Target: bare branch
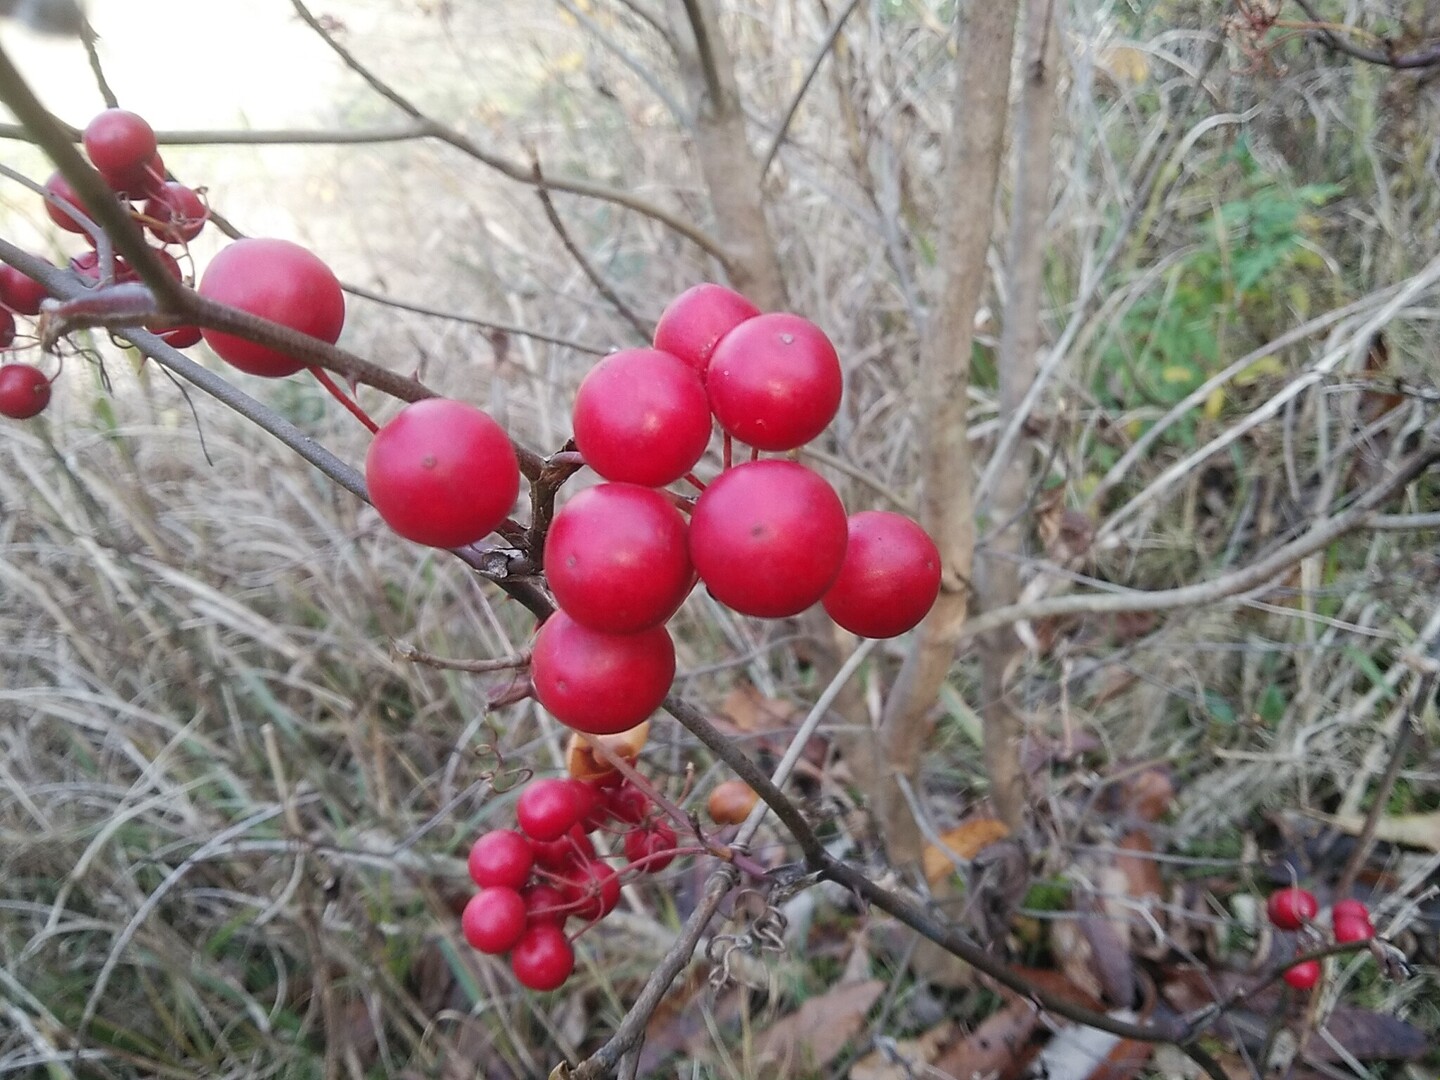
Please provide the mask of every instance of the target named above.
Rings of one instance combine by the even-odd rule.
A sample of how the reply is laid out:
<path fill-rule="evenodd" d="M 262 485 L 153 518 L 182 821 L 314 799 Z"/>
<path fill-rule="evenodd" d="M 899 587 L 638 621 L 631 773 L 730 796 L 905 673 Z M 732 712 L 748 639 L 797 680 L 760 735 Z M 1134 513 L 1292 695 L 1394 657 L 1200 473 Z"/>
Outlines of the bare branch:
<path fill-rule="evenodd" d="M 640 318 L 609 284 L 594 266 L 572 238 L 559 215 L 547 190 L 538 158 L 532 166 L 536 189 L 547 219 L 568 252 L 596 289 L 632 327 L 642 342 L 649 343 L 653 337 L 654 327 Z"/>
<path fill-rule="evenodd" d="M 570 0 L 554 0 L 573 18 L 586 29 L 590 37 L 597 41 L 607 50 L 613 54 L 643 82 L 666 108 L 680 127 L 687 129 L 693 126 L 693 120 L 677 99 L 659 81 L 658 77 Z"/>
<path fill-rule="evenodd" d="M 761 164 L 760 175 L 762 182 L 787 135 L 790 126 L 800 106 L 823 62 L 834 46 L 848 18 L 859 5 L 860 0 L 850 0 L 844 10 L 835 18 L 815 54 L 774 135 Z"/>
<path fill-rule="evenodd" d="M 1407 53 L 1396 53 L 1393 43 L 1386 41 L 1383 49 L 1374 49 L 1361 46 L 1332 29 L 1333 23 L 1322 19 L 1311 0 L 1294 0 L 1316 26 L 1310 30 L 1313 36 L 1335 51 L 1367 63 L 1403 70 L 1431 67 L 1440 64 L 1440 41 L 1427 42 L 1423 47 Z"/>

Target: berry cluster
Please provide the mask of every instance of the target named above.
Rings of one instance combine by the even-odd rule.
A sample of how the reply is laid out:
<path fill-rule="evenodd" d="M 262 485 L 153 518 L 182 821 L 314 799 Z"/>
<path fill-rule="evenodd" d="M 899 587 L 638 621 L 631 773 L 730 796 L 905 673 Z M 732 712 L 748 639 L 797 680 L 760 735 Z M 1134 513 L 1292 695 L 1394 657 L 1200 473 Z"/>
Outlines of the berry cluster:
<path fill-rule="evenodd" d="M 1312 892 L 1295 885 L 1275 891 L 1267 900 L 1266 913 L 1272 925 L 1283 931 L 1302 931 L 1312 927 L 1319 910 L 1318 901 Z M 1331 915 L 1334 942 L 1344 944 L 1370 940 L 1376 935 L 1368 909 L 1362 901 L 1347 899 L 1334 903 Z M 1286 969 L 1283 977 L 1290 986 L 1299 990 L 1309 990 L 1315 986 L 1322 974 L 1319 961 L 1307 960 Z"/>
<path fill-rule="evenodd" d="M 660 818 L 648 795 L 614 771 L 597 779 L 553 778 L 531 780 L 521 792 L 516 808 L 518 830 L 500 829 L 481 834 L 469 851 L 469 874 L 480 891 L 468 901 L 461 918 L 462 932 L 473 947 L 488 954 L 509 954 L 512 969 L 519 983 L 533 990 L 555 990 L 567 980 L 575 965 L 571 938 L 565 934 L 565 922 L 577 918 L 588 928 L 610 913 L 618 903 L 622 881 L 666 868 L 680 851 L 674 829 Z M 598 854 L 590 835 L 601 829 L 621 842 L 627 865 L 619 872 Z"/>
<path fill-rule="evenodd" d="M 200 295 L 334 344 L 344 323 L 345 305 L 340 283 L 327 266 L 308 250 L 286 240 L 251 238 L 229 244 L 210 262 L 197 288 Z M 167 178 L 153 130 L 143 117 L 124 109 L 108 109 L 94 118 L 83 131 L 83 145 L 95 169 L 135 218 L 158 242 L 151 255 L 178 280 L 187 281 L 177 257 L 167 247 L 176 247 L 182 256 L 207 223 L 209 211 L 199 192 Z M 292 374 L 306 365 L 288 355 L 225 333 L 150 319 L 144 324 L 174 348 L 190 348 L 204 338 L 218 356 L 241 371 L 275 378 Z M 0 414 L 21 420 L 42 412 L 50 400 L 51 380 L 32 365 L 16 362 L 0 366 Z M 0 350 L 11 348 L 16 336 L 15 315 L 39 316 L 45 289 L 9 266 L 0 266 Z M 58 171 L 45 184 L 47 214 L 60 229 L 94 240 L 90 227 L 75 217 L 84 207 L 73 187 Z M 137 273 L 119 257 L 106 266 L 93 248 L 73 256 L 68 267 L 92 286 L 137 280 Z"/>
<path fill-rule="evenodd" d="M 843 378 L 836 350 L 818 326 L 795 314 L 761 312 L 736 292 L 707 283 L 685 291 L 666 308 L 657 325 L 653 348 L 628 348 L 605 357 L 584 378 L 573 405 L 574 440 L 584 461 L 606 482 L 575 497 L 554 516 L 543 559 L 559 611 L 541 627 L 533 646 L 532 675 L 537 699 L 562 722 L 590 734 L 620 731 L 644 719 L 662 702 L 674 677 L 674 648 L 664 625 L 699 580 L 716 599 L 742 614 L 768 618 L 794 616 L 819 601 L 840 626 L 867 637 L 892 637 L 914 627 L 933 604 L 941 582 L 939 553 L 921 527 L 902 515 L 877 511 L 848 516 L 838 495 L 819 474 L 790 458 L 759 459 L 758 453 L 794 451 L 823 432 L 840 407 Z M 704 485 L 693 474 L 718 423 L 726 446 L 721 474 Z M 702 491 L 693 504 L 661 489 L 684 478 Z M 754 449 L 751 461 L 730 464 L 732 439 Z"/>

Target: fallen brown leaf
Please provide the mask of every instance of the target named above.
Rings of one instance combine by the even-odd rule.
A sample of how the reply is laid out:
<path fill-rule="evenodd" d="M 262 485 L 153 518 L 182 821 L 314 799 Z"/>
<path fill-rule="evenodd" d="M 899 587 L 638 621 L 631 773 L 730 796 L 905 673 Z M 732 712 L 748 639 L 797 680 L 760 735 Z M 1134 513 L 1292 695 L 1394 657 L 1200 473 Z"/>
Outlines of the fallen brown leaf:
<path fill-rule="evenodd" d="M 751 684 L 743 683 L 731 690 L 722 703 L 720 709 L 741 732 L 754 733 L 769 731 L 789 725 L 796 719 L 798 710 L 788 703 L 767 697 Z"/>
<path fill-rule="evenodd" d="M 922 853 L 923 869 L 927 880 L 933 885 L 955 871 L 955 864 L 943 849 L 947 848 L 963 861 L 973 860 L 979 852 L 990 844 L 1009 836 L 1009 830 L 1001 820 L 987 817 L 971 818 L 948 830 L 939 837 L 945 847 L 934 844 L 927 844 Z"/>
<path fill-rule="evenodd" d="M 923 1073 L 923 1066 L 932 1066 L 942 1048 L 953 1039 L 955 1028 L 954 1021 L 945 1021 L 912 1039 L 896 1040 L 885 1048 L 873 1051 L 852 1065 L 847 1080 L 912 1080 Z"/>
<path fill-rule="evenodd" d="M 1030 1001 L 1015 999 L 985 1020 L 972 1032 L 935 1060 L 933 1068 L 954 1077 L 965 1078 L 997 1074 L 1027 1057 L 1027 1046 L 1039 1025 L 1040 1012 Z"/>
<path fill-rule="evenodd" d="M 764 1076 L 783 1076 L 796 1069 L 820 1070 L 828 1066 L 861 1029 L 866 1015 L 884 991 L 885 983 L 879 979 L 856 983 L 839 984 L 828 992 L 809 999 L 794 1012 L 782 1018 L 757 1037 L 755 1050 L 756 1065 L 762 1067 Z"/>

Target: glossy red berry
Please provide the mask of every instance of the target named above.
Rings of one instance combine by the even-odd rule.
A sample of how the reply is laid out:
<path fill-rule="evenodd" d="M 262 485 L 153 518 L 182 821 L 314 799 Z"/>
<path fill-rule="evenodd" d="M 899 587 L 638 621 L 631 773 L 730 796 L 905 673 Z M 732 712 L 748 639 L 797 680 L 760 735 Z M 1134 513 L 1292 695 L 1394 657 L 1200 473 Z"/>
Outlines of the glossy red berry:
<path fill-rule="evenodd" d="M 920 622 L 929 611 L 938 596 L 941 581 L 941 564 L 938 548 L 920 525 L 904 515 L 885 511 L 865 511 L 849 516 L 847 531 L 847 547 L 838 577 L 822 599 L 825 610 L 838 625 L 862 637 L 889 638 L 907 632 Z"/>
<path fill-rule="evenodd" d="M 468 857 L 468 868 L 471 879 L 481 888 L 500 887 L 520 889 L 528 879 L 534 858 L 530 844 L 524 836 L 512 830 L 495 830 L 482 835 L 473 844 Z"/>
<path fill-rule="evenodd" d="M 558 989 L 568 979 L 574 968 L 574 955 L 572 947 L 559 927 L 550 923 L 542 923 L 528 928 L 511 951 L 511 966 L 516 979 L 530 990 L 547 991 Z"/>
<path fill-rule="evenodd" d="M 202 333 L 198 327 L 185 325 L 159 331 L 158 336 L 167 344 L 176 349 L 186 349 L 198 344 L 202 339 Z"/>
<path fill-rule="evenodd" d="M 18 314 L 32 316 L 40 314 L 42 302 L 48 295 L 43 285 L 7 264 L 0 264 L 0 303 L 12 309 Z"/>
<path fill-rule="evenodd" d="M 557 926 L 562 926 L 570 914 L 564 894 L 556 887 L 543 883 L 534 883 L 521 890 L 521 895 L 526 907 L 527 925 L 534 926 L 548 923 Z"/>
<path fill-rule="evenodd" d="M 673 862 L 677 839 L 674 830 L 665 822 L 656 822 L 648 828 L 632 830 L 625 835 L 623 844 L 628 863 L 639 865 L 644 872 L 656 872 L 669 866 Z"/>
<path fill-rule="evenodd" d="M 643 821 L 651 809 L 651 800 L 647 795 L 628 780 L 608 791 L 605 797 L 610 815 L 616 820 L 626 824 L 635 825 Z"/>
<path fill-rule="evenodd" d="M 569 779 L 545 778 L 530 781 L 521 793 L 516 808 L 517 821 L 527 836 L 539 841 L 556 841 L 578 824 L 589 809 Z"/>
<path fill-rule="evenodd" d="M 84 214 L 86 208 L 79 196 L 61 173 L 55 172 L 44 185 L 48 196 L 52 196 Z M 63 230 L 83 235 L 87 231 L 68 211 L 47 197 L 45 201 L 45 209 L 47 214 L 56 225 Z"/>
<path fill-rule="evenodd" d="M 691 559 L 702 581 L 716 599 L 743 614 L 773 618 L 795 615 L 819 601 L 839 575 L 847 544 L 847 522 L 843 504 L 828 483 L 812 470 L 789 460 L 762 460 L 733 467 L 716 478 L 698 498 L 689 527 Z"/>
<path fill-rule="evenodd" d="M 716 347 L 722 338 L 742 322 L 760 315 L 760 310 L 739 293 L 718 284 L 703 283 L 685 290 L 668 304 L 655 326 L 654 347 L 679 357 L 703 377 Z"/>
<path fill-rule="evenodd" d="M 564 835 L 552 841 L 532 841 L 535 865 L 550 871 L 561 871 L 573 865 L 596 858 L 596 851 L 582 824 L 577 824 Z"/>
<path fill-rule="evenodd" d="M 514 946 L 526 929 L 526 911 L 524 902 L 518 891 L 512 888 L 495 887 L 483 889 L 468 902 L 462 914 L 461 923 L 463 933 L 470 945 L 480 951 L 490 954 L 504 953 Z"/>
<path fill-rule="evenodd" d="M 1370 913 L 1368 907 L 1361 901 L 1351 898 L 1336 901 L 1332 908 L 1332 919 L 1351 918 L 1370 919 Z"/>
<path fill-rule="evenodd" d="M 84 130 L 82 138 L 86 152 L 95 168 L 102 173 L 124 174 L 145 166 L 157 152 L 156 136 L 149 123 L 135 112 L 112 107 L 100 113 L 91 120 Z"/>
<path fill-rule="evenodd" d="M 696 372 L 677 357 L 654 349 L 628 349 L 604 357 L 585 377 L 577 392 L 573 409 L 574 437 L 582 457 L 597 473 L 608 480 L 657 487 L 679 480 L 695 466 L 707 448 L 713 425 L 704 386 Z"/>
<path fill-rule="evenodd" d="M 1267 915 L 1272 925 L 1282 930 L 1292 931 L 1297 930 L 1314 918 L 1318 911 L 1318 904 L 1314 895 L 1307 890 L 1293 886 L 1278 890 L 1271 894 L 1267 902 Z"/>
<path fill-rule="evenodd" d="M 0 415 L 15 419 L 28 419 L 42 412 L 49 403 L 51 396 L 51 383 L 44 373 L 31 365 L 22 363 L 0 364 Z"/>
<path fill-rule="evenodd" d="M 156 237 L 166 244 L 186 243 L 196 238 L 203 229 L 208 219 L 208 209 L 197 193 L 179 182 L 165 182 L 157 194 L 145 203 L 143 213 L 150 221 L 148 226 Z"/>
<path fill-rule="evenodd" d="M 1333 926 L 1334 938 L 1337 943 L 1350 943 L 1369 940 L 1375 937 L 1375 929 L 1368 915 L 1343 915 L 1338 913 L 1333 916 Z"/>
<path fill-rule="evenodd" d="M 770 313 L 743 322 L 724 337 L 714 351 L 705 378 L 711 408 L 723 429 L 740 441 L 762 450 L 780 451 L 798 448 L 819 435 L 834 417 L 842 400 L 843 376 L 836 351 L 826 335 L 809 320 L 788 313 Z"/>
<path fill-rule="evenodd" d="M 233 241 L 213 258 L 204 272 L 198 290 L 203 297 L 254 314 L 333 345 L 338 338 L 345 320 L 345 302 L 339 281 L 325 263 L 302 246 L 281 239 L 252 238 Z M 236 336 L 205 328 L 204 339 L 221 358 L 243 372 L 268 377 L 283 377 L 302 369 L 306 362 Z"/>
<path fill-rule="evenodd" d="M 610 913 L 618 903 L 620 895 L 620 881 L 614 869 L 604 862 L 592 860 L 570 866 L 563 873 L 564 882 L 560 887 L 568 904 L 574 905 L 574 913 L 580 918 L 588 922 L 597 921 Z"/>
<path fill-rule="evenodd" d="M 632 634 L 609 634 L 589 629 L 561 610 L 550 616 L 539 630 L 532 646 L 531 672 L 536 696 L 542 705 L 560 721 L 577 730 L 598 735 L 626 731 L 647 718 L 662 704 L 676 673 L 673 642 L 663 625 Z"/>
<path fill-rule="evenodd" d="M 509 515 L 518 494 L 521 479 L 514 449 L 503 429 L 484 412 L 464 402 L 434 397 L 407 405 L 377 433 L 367 453 L 365 471 L 369 496 L 385 522 L 399 535 L 415 542 L 441 548 L 459 547 L 479 540 L 492 531 Z"/>
<path fill-rule="evenodd" d="M 1295 989 L 1303 991 L 1312 989 L 1320 979 L 1321 969 L 1319 962 L 1314 960 L 1309 960 L 1295 965 L 1287 969 L 1283 976 L 1285 982 Z"/>
<path fill-rule="evenodd" d="M 694 583 L 684 517 L 659 491 L 632 484 L 609 483 L 579 493 L 554 516 L 546 541 L 545 562 L 549 583 L 558 605 L 579 623 L 596 630 L 619 634 L 635 633 L 664 623 L 678 608 Z"/>
<path fill-rule="evenodd" d="M 129 170 L 121 171 L 102 171 L 101 175 L 108 187 L 119 196 L 128 201 L 136 201 L 157 196 L 163 192 L 166 181 L 166 166 L 157 152 L 146 161 Z"/>

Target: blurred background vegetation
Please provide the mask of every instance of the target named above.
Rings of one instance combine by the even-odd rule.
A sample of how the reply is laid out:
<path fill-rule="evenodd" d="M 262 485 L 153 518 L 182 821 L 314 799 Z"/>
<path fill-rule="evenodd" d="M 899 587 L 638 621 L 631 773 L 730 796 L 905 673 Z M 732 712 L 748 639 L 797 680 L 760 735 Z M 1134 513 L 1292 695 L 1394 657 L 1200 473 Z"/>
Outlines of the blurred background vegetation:
<path fill-rule="evenodd" d="M 0 426 L 0 1074 L 43 1076 L 540 1076 L 606 1037 L 695 899 L 704 868 L 676 869 L 584 939 L 577 979 L 555 997 L 528 995 L 458 938 L 464 850 L 478 831 L 505 820 L 518 779 L 560 768 L 564 730 L 525 703 L 487 714 L 485 681 L 397 660 L 393 641 L 456 658 L 502 656 L 523 645 L 531 621 L 449 558 L 398 541 L 374 514 L 264 435 L 95 336 L 93 357 L 68 357 L 53 408 L 38 422 Z M 1043 452 L 1023 568 L 1033 596 L 1083 577 L 1154 590 L 1205 579 L 1255 560 L 1367 487 L 1436 415 L 1440 250 L 1440 68 L 1397 71 L 1340 55 L 1312 33 L 1220 36 L 1235 8 L 1212 0 L 1073 0 L 1063 15 L 1061 99 L 1044 267 L 1044 343 L 1066 351 L 1039 413 Z M 1045 620 L 1030 627 L 1017 682 L 1032 730 L 1077 752 L 1047 757 L 1041 787 L 1095 817 L 1050 833 L 1044 876 L 1067 902 L 1091 888 L 1075 846 L 1107 836 L 1097 777 L 1162 762 L 1174 786 L 1156 841 L 1171 853 L 1216 859 L 1203 874 L 1166 869 L 1167 896 L 1253 932 L 1244 897 L 1275 882 L 1276 855 L 1333 879 L 1348 833 L 1321 827 L 1363 813 L 1395 732 L 1408 721 L 1404 662 L 1440 640 L 1440 490 L 1428 475 L 1371 528 L 1338 540 L 1260 598 L 1129 618 Z M 345 281 L 427 312 L 353 296 L 343 345 L 489 410 L 525 444 L 550 453 L 568 438 L 568 397 L 598 352 L 637 343 L 635 333 L 576 266 L 531 189 L 432 139 L 333 145 L 173 145 L 165 161 L 244 233 L 292 237 L 323 255 Z M 847 370 L 847 404 L 815 457 L 852 507 L 917 507 L 916 356 L 937 281 L 936 231 L 953 49 L 951 2 L 872 0 L 849 15 L 787 130 L 762 187 L 792 306 L 831 334 Z M 709 203 L 684 125 L 681 85 L 663 41 L 629 3 L 332 0 L 319 8 L 336 39 L 423 110 L 503 158 L 630 191 L 708 228 Z M 92 0 L 100 56 L 119 100 L 165 130 L 341 132 L 395 128 L 404 119 L 278 0 L 237 6 Z M 818 890 L 793 914 L 792 950 L 772 962 L 747 1024 L 762 1028 L 858 965 L 890 987 L 884 1008 L 826 1068 L 755 1066 L 729 1000 L 703 994 L 703 966 L 679 995 L 706 1024 L 655 1028 L 653 1076 L 840 1076 L 879 1040 L 982 1019 L 996 999 L 978 986 L 941 989 L 905 977 L 903 939 L 861 924 L 848 899 Z M 676 624 L 682 691 L 767 754 L 778 736 L 735 705 L 737 691 L 792 710 L 814 699 L 817 677 L 795 624 L 747 621 L 696 595 Z M 653 220 L 612 203 L 556 193 L 565 229 L 626 304 L 650 321 L 681 288 L 720 276 L 714 260 Z M 1437 1033 L 1437 827 L 1427 842 L 1383 846 L 1365 887 L 1420 974 L 1399 985 L 1350 971 L 1348 990 L 1370 1008 Z M 842 6 L 833 0 L 722 4 L 752 146 L 765 151 Z M 963 655 L 946 686 L 924 769 L 928 812 L 945 829 L 981 805 L 977 667 Z M 80 46 L 1 24 L 0 39 L 50 107 L 78 125 L 103 106 Z M 357 465 L 367 436 L 311 383 L 237 380 Z M 1440 38 L 1440 5 L 1430 0 L 1352 0 L 1323 5 L 1328 18 L 1404 44 Z M 1431 710 L 1403 760 L 1386 818 L 1440 819 L 1440 760 Z M 1007 299 L 992 285 L 976 329 L 969 430 L 981 451 L 998 430 L 995 349 Z M 832 842 L 862 860 L 875 849 L 841 761 L 805 789 Z M 676 793 L 690 764 L 702 795 L 721 773 L 668 721 L 653 733 L 646 766 Z M 0 232 L 34 250 L 69 257 L 30 191 L 0 185 Z M 50 168 L 33 147 L 3 141 L 4 162 L 42 181 Z M 901 652 L 880 652 L 862 695 L 873 713 Z M 194 247 L 198 267 L 221 241 L 212 229 Z"/>

